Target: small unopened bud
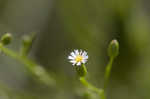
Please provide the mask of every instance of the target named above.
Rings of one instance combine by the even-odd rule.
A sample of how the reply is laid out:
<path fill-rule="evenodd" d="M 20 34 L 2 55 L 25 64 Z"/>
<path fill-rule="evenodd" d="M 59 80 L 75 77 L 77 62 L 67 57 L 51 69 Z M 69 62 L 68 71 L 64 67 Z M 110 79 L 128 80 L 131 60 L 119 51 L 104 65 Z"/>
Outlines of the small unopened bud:
<path fill-rule="evenodd" d="M 1 38 L 1 42 L 3 45 L 7 45 L 11 42 L 12 38 L 12 35 L 9 33 L 4 34 Z"/>
<path fill-rule="evenodd" d="M 119 44 L 117 40 L 112 40 L 109 45 L 108 49 L 108 53 L 109 57 L 113 57 L 114 58 L 118 56 L 119 52 Z"/>
<path fill-rule="evenodd" d="M 75 66 L 76 71 L 78 75 L 78 76 L 83 77 L 85 77 L 87 73 L 87 70 L 85 65 L 83 64 L 80 66 Z"/>
<path fill-rule="evenodd" d="M 23 35 L 23 40 L 22 41 L 24 46 L 30 46 L 32 42 L 32 40 L 30 36 L 25 35 L 24 37 Z"/>
<path fill-rule="evenodd" d="M 31 48 L 33 41 L 35 38 L 35 33 L 32 33 L 32 35 L 27 35 L 23 36 L 22 45 L 21 50 L 21 54 L 24 56 L 28 54 Z"/>

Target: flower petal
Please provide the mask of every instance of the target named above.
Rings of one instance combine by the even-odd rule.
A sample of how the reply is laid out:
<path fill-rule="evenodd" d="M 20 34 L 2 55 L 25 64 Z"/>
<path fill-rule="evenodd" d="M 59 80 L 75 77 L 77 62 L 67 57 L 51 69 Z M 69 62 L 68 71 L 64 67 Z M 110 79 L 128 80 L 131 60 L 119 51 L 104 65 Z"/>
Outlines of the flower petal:
<path fill-rule="evenodd" d="M 82 54 L 82 55 L 84 58 L 87 54 L 88 53 L 84 51 Z"/>
<path fill-rule="evenodd" d="M 78 62 L 77 64 L 78 66 L 81 65 L 81 62 Z"/>
<path fill-rule="evenodd" d="M 88 55 L 83 57 L 84 59 L 88 59 Z"/>
<path fill-rule="evenodd" d="M 75 55 L 79 55 L 79 51 L 78 50 L 74 50 L 75 54 Z"/>
<path fill-rule="evenodd" d="M 76 61 L 74 60 L 69 61 L 72 63 L 76 63 Z"/>
<path fill-rule="evenodd" d="M 75 59 L 76 56 L 74 52 L 71 52 L 71 57 L 72 55 Z"/>
<path fill-rule="evenodd" d="M 68 56 L 68 59 L 74 59 L 74 57 L 72 56 Z"/>
<path fill-rule="evenodd" d="M 82 50 L 80 50 L 79 54 L 82 55 Z"/>
<path fill-rule="evenodd" d="M 88 60 L 84 59 L 83 58 L 82 63 L 86 63 L 87 61 Z"/>
<path fill-rule="evenodd" d="M 76 63 L 71 64 L 74 66 Z"/>

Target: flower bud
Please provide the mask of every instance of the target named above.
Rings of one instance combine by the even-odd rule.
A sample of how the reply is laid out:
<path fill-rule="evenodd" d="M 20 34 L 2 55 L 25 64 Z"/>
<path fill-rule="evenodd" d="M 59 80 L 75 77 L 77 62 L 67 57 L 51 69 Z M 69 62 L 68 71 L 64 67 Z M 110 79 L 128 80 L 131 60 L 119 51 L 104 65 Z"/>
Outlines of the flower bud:
<path fill-rule="evenodd" d="M 22 46 L 20 50 L 22 56 L 23 55 L 24 56 L 28 54 L 32 46 L 33 41 L 35 38 L 35 33 L 30 34 L 32 35 L 24 35 L 23 38 L 22 42 Z"/>
<path fill-rule="evenodd" d="M 33 40 L 35 39 L 36 33 L 32 32 L 31 35 L 24 35 L 23 38 L 23 44 L 24 46 L 28 46 L 32 45 Z"/>
<path fill-rule="evenodd" d="M 114 58 L 118 56 L 119 52 L 119 44 L 117 40 L 112 40 L 109 45 L 108 49 L 108 53 L 109 57 L 113 57 Z"/>
<path fill-rule="evenodd" d="M 1 38 L 1 42 L 3 45 L 7 45 L 11 42 L 12 38 L 12 35 L 9 33 L 4 34 Z"/>
<path fill-rule="evenodd" d="M 22 41 L 24 46 L 29 46 L 32 42 L 32 40 L 30 36 L 25 35 L 24 37 L 23 35 L 23 40 Z"/>
<path fill-rule="evenodd" d="M 83 77 L 85 77 L 87 73 L 87 70 L 84 64 L 80 65 L 82 66 L 75 66 L 76 71 L 78 75 L 78 76 Z"/>

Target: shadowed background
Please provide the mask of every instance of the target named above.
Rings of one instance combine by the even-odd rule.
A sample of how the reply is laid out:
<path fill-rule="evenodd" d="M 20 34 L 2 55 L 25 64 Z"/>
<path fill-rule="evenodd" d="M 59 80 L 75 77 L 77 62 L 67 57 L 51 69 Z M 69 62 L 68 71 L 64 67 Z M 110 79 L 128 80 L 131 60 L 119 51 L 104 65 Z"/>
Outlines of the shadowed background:
<path fill-rule="evenodd" d="M 149 99 L 150 97 L 149 90 L 150 92 L 150 77 L 149 79 L 150 71 L 150 30 L 149 25 L 150 27 L 149 0 L 112 0 L 108 1 L 104 0 L 0 0 L 0 36 L 7 32 L 13 33 L 13 42 L 7 47 L 12 49 L 18 51 L 21 45 L 21 37 L 24 35 L 31 34 L 31 32 L 37 32 L 37 37 L 33 44 L 29 57 L 41 65 L 57 79 L 60 85 L 55 88 L 49 88 L 37 82 L 25 72 L 27 71 L 21 63 L 3 54 L 0 55 L 0 79 L 2 86 L 0 83 L 0 99 L 84 99 L 82 96 L 84 88 L 80 84 L 70 63 L 68 62 L 67 57 L 72 50 L 77 49 L 82 49 L 88 51 L 89 59 L 87 65 L 89 74 L 88 78 L 90 82 L 99 87 L 103 87 L 103 79 L 105 67 L 108 61 L 107 52 L 107 46 L 112 39 L 117 39 L 120 44 L 120 53 L 113 65 L 113 67 L 110 81 L 107 94 L 108 99 Z M 12 95 L 13 98 L 9 98 L 7 94 Z"/>

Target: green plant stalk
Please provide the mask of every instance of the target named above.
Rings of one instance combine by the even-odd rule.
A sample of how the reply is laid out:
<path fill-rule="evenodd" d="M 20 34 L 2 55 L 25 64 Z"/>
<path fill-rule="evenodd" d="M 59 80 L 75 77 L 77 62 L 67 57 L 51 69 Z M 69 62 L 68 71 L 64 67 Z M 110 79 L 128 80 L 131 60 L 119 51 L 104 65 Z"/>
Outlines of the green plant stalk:
<path fill-rule="evenodd" d="M 8 56 L 9 56 L 19 61 L 25 65 L 28 70 L 33 76 L 37 77 L 39 81 L 44 83 L 49 86 L 54 86 L 55 84 L 55 80 L 52 78 L 50 76 L 44 69 L 43 67 L 42 69 L 42 67 L 38 65 L 34 62 L 28 59 L 27 57 L 19 55 L 20 54 L 16 54 L 18 53 L 11 50 L 9 50 L 9 49 L 4 47 L 2 43 L 0 43 L 0 51 L 2 52 Z M 39 71 L 36 71 L 37 70 Z"/>
<path fill-rule="evenodd" d="M 109 80 L 112 67 L 113 61 L 114 61 L 114 57 L 110 57 L 110 59 L 108 65 L 106 67 L 104 81 L 104 91 L 106 89 L 108 84 L 108 80 Z"/>
<path fill-rule="evenodd" d="M 99 89 L 94 86 L 88 82 L 85 78 L 86 77 L 80 77 L 80 82 L 87 88 L 92 91 L 97 93 L 100 97 L 100 99 L 105 99 L 105 97 L 103 89 Z"/>

